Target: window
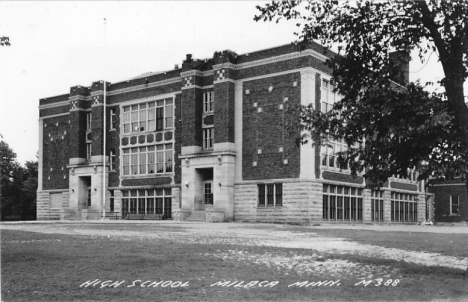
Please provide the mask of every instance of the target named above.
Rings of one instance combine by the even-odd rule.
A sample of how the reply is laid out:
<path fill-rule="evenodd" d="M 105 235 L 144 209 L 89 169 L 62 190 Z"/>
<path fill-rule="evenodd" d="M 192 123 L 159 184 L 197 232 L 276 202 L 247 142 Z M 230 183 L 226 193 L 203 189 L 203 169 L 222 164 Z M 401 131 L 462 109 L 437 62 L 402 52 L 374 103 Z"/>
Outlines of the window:
<path fill-rule="evenodd" d="M 282 187 L 282 183 L 274 183 L 270 184 L 259 184 L 257 185 L 258 189 L 258 206 L 261 207 L 270 206 L 268 207 L 278 206 L 282 206 L 282 194 L 283 196 Z"/>
<path fill-rule="evenodd" d="M 213 204 L 213 200 L 212 185 L 212 181 L 210 181 L 204 183 L 204 203 L 207 204 Z"/>
<path fill-rule="evenodd" d="M 414 222 L 418 221 L 417 217 L 417 206 L 416 195 L 412 194 L 391 192 L 391 221 L 396 222 Z"/>
<path fill-rule="evenodd" d="M 380 221 L 380 222 L 384 221 L 384 216 L 383 201 L 384 203 L 383 196 L 383 191 L 376 190 L 372 190 L 371 193 L 371 220 L 374 221 Z"/>
<path fill-rule="evenodd" d="M 88 187 L 87 203 L 87 207 L 90 207 L 91 205 L 91 187 Z"/>
<path fill-rule="evenodd" d="M 450 196 L 450 215 L 459 215 L 459 196 Z"/>
<path fill-rule="evenodd" d="M 125 134 L 138 132 L 153 131 L 157 130 L 158 131 L 165 129 L 172 128 L 173 126 L 174 112 L 173 99 L 171 98 L 128 106 L 123 106 L 123 128 Z"/>
<path fill-rule="evenodd" d="M 321 165 L 324 166 L 334 168 L 338 168 L 343 170 L 347 170 L 349 168 L 345 165 L 340 165 L 338 161 L 338 153 L 347 151 L 348 148 L 346 143 L 345 143 L 343 139 L 341 139 L 337 141 L 330 141 L 328 144 L 321 147 L 322 159 Z"/>
<path fill-rule="evenodd" d="M 87 131 L 91 131 L 92 127 L 92 113 L 90 112 L 86 114 L 87 121 L 86 125 L 86 129 Z"/>
<path fill-rule="evenodd" d="M 321 95 L 321 111 L 325 113 L 331 111 L 333 107 L 334 104 L 340 100 L 339 95 L 333 92 L 333 91 L 335 87 L 330 81 L 324 79 L 322 80 Z"/>
<path fill-rule="evenodd" d="M 206 128 L 204 129 L 203 130 L 203 149 L 212 149 L 213 147 L 213 140 L 214 128 Z"/>
<path fill-rule="evenodd" d="M 86 143 L 86 159 L 87 161 L 91 161 L 92 155 L 92 143 Z"/>
<path fill-rule="evenodd" d="M 110 193 L 109 207 L 109 211 L 111 212 L 114 212 L 114 191 L 112 190 L 108 192 Z"/>
<path fill-rule="evenodd" d="M 116 115 L 116 108 L 111 108 L 110 111 L 110 130 L 112 130 L 116 129 L 117 122 Z"/>
<path fill-rule="evenodd" d="M 122 217 L 125 217 L 128 213 L 133 214 L 164 214 L 166 218 L 172 218 L 172 192 L 171 188 L 159 188 L 157 189 L 135 190 L 126 190 L 122 191 Z"/>
<path fill-rule="evenodd" d="M 211 92 L 205 92 L 203 95 L 203 113 L 209 113 L 213 112 L 214 108 L 213 107 L 213 91 L 209 91 Z"/>
<path fill-rule="evenodd" d="M 363 221 L 363 206 L 362 189 L 360 188 L 323 184 L 323 220 L 350 221 Z"/>
<path fill-rule="evenodd" d="M 170 173 L 173 172 L 173 143 L 169 144 L 161 144 L 149 146 L 127 148 L 123 149 L 123 175 L 146 175 Z"/>
<path fill-rule="evenodd" d="M 110 158 L 109 157 L 110 163 L 110 171 L 115 171 L 116 169 L 116 157 L 115 150 L 110 150 L 109 156 Z"/>

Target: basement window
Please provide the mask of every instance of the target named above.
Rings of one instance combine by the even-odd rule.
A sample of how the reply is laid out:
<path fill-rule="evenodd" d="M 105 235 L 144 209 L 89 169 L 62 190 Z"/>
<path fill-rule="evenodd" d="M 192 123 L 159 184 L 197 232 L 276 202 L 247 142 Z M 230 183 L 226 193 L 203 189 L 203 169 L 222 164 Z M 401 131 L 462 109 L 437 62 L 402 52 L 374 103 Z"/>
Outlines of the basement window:
<path fill-rule="evenodd" d="M 282 198 L 283 196 L 282 183 L 273 183 L 269 184 L 258 184 L 258 207 L 269 207 L 282 206 Z"/>

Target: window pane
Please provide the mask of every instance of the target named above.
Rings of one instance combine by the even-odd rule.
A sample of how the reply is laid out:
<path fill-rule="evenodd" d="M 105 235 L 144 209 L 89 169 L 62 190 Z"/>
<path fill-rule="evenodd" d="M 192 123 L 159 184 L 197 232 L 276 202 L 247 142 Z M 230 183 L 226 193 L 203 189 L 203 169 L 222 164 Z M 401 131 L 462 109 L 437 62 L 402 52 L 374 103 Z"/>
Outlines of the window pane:
<path fill-rule="evenodd" d="M 153 152 L 149 152 L 148 155 L 148 173 L 150 174 L 155 173 L 155 153 Z"/>
<path fill-rule="evenodd" d="M 163 130 L 164 126 L 164 112 L 162 107 L 158 108 L 156 108 L 156 130 Z"/>
<path fill-rule="evenodd" d="M 167 150 L 166 153 L 166 173 L 172 172 L 173 160 L 173 154 L 172 150 Z"/>
<path fill-rule="evenodd" d="M 164 173 L 164 151 L 159 151 L 157 152 L 156 153 L 156 173 Z"/>
<path fill-rule="evenodd" d="M 265 206 L 265 185 L 263 184 L 259 184 L 258 187 L 258 205 L 261 206 Z"/>
<path fill-rule="evenodd" d="M 277 206 L 281 206 L 282 204 L 282 184 L 280 183 L 276 184 L 275 185 L 275 189 L 276 193 L 275 197 L 276 201 L 275 205 Z"/>

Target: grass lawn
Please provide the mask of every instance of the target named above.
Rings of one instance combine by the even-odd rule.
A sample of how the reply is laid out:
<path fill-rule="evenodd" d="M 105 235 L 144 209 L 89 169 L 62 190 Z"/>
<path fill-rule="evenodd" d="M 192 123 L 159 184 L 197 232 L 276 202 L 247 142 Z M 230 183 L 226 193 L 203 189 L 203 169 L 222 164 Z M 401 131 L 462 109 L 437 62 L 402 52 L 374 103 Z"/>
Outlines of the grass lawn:
<path fill-rule="evenodd" d="M 386 231 L 388 232 L 365 230 L 335 229 L 325 229 L 297 227 L 291 227 L 290 230 L 297 232 L 312 232 L 323 236 L 327 236 L 344 238 L 362 243 L 367 244 L 413 251 L 439 253 L 445 255 L 464 257 L 468 257 L 468 235 L 464 234 L 448 234 L 412 232 L 408 232 Z"/>
<path fill-rule="evenodd" d="M 338 263 L 351 261 L 363 266 L 392 268 L 378 287 L 379 280 L 367 278 L 370 282 L 366 287 L 352 271 L 340 270 L 335 275 L 316 273 L 302 273 L 296 268 L 314 252 L 306 249 L 280 248 L 268 246 L 249 246 L 224 243 L 185 243 L 178 240 L 137 237 L 129 240 L 115 236 L 95 236 L 48 234 L 9 230 L 1 230 L 1 271 L 2 301 L 411 301 L 428 301 L 442 299 L 453 301 L 466 301 L 468 297 L 468 280 L 460 270 L 435 267 L 428 267 L 396 261 L 365 257 L 350 254 L 338 255 L 322 252 L 317 260 L 327 265 L 334 261 Z M 447 244 L 446 234 L 418 234 L 412 246 L 410 242 L 412 235 L 397 236 L 391 232 L 376 234 L 338 230 L 308 230 L 329 236 L 349 237 L 367 244 L 383 245 L 405 249 L 426 250 L 426 239 Z M 97 225 L 77 225 L 72 227 L 80 230 L 89 229 L 106 231 L 121 230 L 139 231 L 142 225 Z M 184 232 L 184 228 L 158 225 L 144 226 L 146 232 Z M 225 280 L 244 281 L 243 285 L 255 281 L 259 283 L 250 283 L 251 287 L 211 285 Z M 274 265 L 274 261 L 264 261 L 268 259 L 298 259 L 292 267 Z M 449 250 L 448 255 L 466 256 L 466 239 L 463 251 L 461 245 Z M 111 280 L 101 289 L 101 283 L 84 287 L 83 283 L 98 279 L 102 281 Z M 289 286 L 294 283 L 306 281 L 309 287 Z M 115 287 L 107 286 L 116 281 L 126 281 Z M 290 227 L 292 231 L 308 231 L 303 228 Z M 264 260 L 257 262 L 247 257 L 254 256 Z M 318 286 L 318 281 L 330 281 L 325 285 Z M 236 257 L 223 257 L 219 255 L 236 255 Z"/>

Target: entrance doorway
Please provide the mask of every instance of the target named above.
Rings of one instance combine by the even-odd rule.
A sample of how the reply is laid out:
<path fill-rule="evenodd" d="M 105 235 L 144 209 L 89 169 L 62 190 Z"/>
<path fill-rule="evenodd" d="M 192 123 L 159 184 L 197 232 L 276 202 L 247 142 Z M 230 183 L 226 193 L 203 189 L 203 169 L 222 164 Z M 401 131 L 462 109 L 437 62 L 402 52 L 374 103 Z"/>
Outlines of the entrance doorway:
<path fill-rule="evenodd" d="M 196 169 L 198 181 L 196 182 L 196 186 L 194 210 L 205 210 L 208 206 L 209 208 L 213 207 L 214 202 L 213 177 L 213 168 L 203 168 L 201 169 Z"/>
<path fill-rule="evenodd" d="M 79 177 L 78 198 L 78 210 L 90 208 L 92 204 L 92 200 L 91 195 L 92 195 L 91 182 L 91 176 L 81 176 Z"/>

